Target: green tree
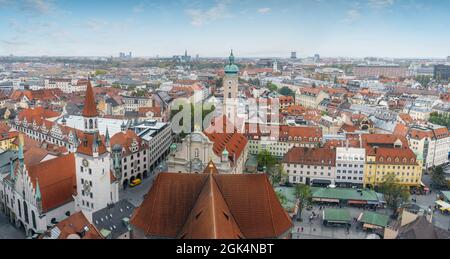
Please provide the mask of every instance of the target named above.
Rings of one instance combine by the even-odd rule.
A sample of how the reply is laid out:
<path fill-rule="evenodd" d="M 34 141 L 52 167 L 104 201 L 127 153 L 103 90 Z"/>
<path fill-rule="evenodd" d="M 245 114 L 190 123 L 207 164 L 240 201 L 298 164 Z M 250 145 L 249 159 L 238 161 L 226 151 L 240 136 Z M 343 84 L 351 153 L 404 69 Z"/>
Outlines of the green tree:
<path fill-rule="evenodd" d="M 410 194 L 408 187 L 401 186 L 398 182 L 394 174 L 389 174 L 384 178 L 384 182 L 378 186 L 379 190 L 384 196 L 387 206 L 393 210 L 393 217 L 396 218 L 398 217 L 398 209 L 401 204 L 409 200 Z"/>
<path fill-rule="evenodd" d="M 431 122 L 431 123 L 446 127 L 450 129 L 450 116 L 448 115 L 443 114 L 439 114 L 435 112 L 433 113 L 431 113 L 430 116 L 429 122 Z"/>
<path fill-rule="evenodd" d="M 433 169 L 431 175 L 432 183 L 435 188 L 442 189 L 446 189 L 448 186 L 444 171 L 441 165 Z"/>
<path fill-rule="evenodd" d="M 283 87 L 278 90 L 278 93 L 284 96 L 293 96 L 291 97 L 295 98 L 295 92 L 291 89 L 288 87 Z"/>
<path fill-rule="evenodd" d="M 104 75 L 108 73 L 108 71 L 100 69 L 99 69 L 95 71 L 95 76 Z"/>
<path fill-rule="evenodd" d="M 301 221 L 301 218 L 302 212 L 305 206 L 306 205 L 311 204 L 312 200 L 312 193 L 311 189 L 309 185 L 301 184 L 297 184 L 295 187 L 295 193 L 296 197 L 298 200 L 299 207 L 298 208 L 299 212 L 298 214 Z"/>
<path fill-rule="evenodd" d="M 279 185 L 286 182 L 287 178 L 287 174 L 282 165 L 283 164 L 277 163 L 279 164 L 274 165 L 269 172 L 271 178 L 274 185 Z"/>
<path fill-rule="evenodd" d="M 258 153 L 257 158 L 258 164 L 258 168 L 263 168 L 264 172 L 268 175 L 270 180 L 271 180 L 272 184 L 276 184 L 274 182 L 275 178 L 274 175 L 276 174 L 276 170 L 277 160 L 270 152 L 266 150 L 262 150 L 262 151 Z"/>
<path fill-rule="evenodd" d="M 270 91 L 276 92 L 278 90 L 278 86 L 277 85 L 272 83 L 273 82 L 268 82 L 266 86 Z"/>
<path fill-rule="evenodd" d="M 283 207 L 286 206 L 286 205 L 288 201 L 287 197 L 281 192 L 279 191 L 277 191 L 276 194 L 278 198 L 278 199 Z"/>
<path fill-rule="evenodd" d="M 432 78 L 431 76 L 419 75 L 420 76 L 416 76 L 416 81 L 420 83 L 423 87 L 427 87 L 429 83 L 430 83 Z"/>

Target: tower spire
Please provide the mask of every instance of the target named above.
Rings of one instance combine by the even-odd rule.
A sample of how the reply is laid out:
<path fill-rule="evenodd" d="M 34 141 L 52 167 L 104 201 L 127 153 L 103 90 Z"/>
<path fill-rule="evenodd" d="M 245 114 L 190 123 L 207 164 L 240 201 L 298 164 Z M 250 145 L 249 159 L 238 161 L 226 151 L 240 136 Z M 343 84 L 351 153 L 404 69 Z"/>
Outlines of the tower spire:
<path fill-rule="evenodd" d="M 96 106 L 95 101 L 95 99 L 92 86 L 90 79 L 89 78 L 86 91 L 85 104 L 84 102 L 83 114 L 82 112 L 83 117 L 97 117 L 98 115 Z"/>
<path fill-rule="evenodd" d="M 230 65 L 234 64 L 235 58 L 234 59 L 233 49 L 231 49 L 231 53 L 229 59 Z"/>

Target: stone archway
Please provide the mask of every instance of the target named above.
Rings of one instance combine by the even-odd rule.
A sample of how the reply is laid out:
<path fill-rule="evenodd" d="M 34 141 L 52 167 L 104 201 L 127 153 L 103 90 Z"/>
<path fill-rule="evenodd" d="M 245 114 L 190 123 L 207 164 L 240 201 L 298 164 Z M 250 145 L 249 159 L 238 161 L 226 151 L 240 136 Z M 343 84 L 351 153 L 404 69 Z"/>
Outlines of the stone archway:
<path fill-rule="evenodd" d="M 148 173 L 149 172 L 145 171 L 143 173 L 143 177 L 145 180 L 148 176 Z"/>
<path fill-rule="evenodd" d="M 127 188 L 129 184 L 128 179 L 125 179 L 123 182 L 123 188 L 124 190 L 127 189 Z"/>
<path fill-rule="evenodd" d="M 27 232 L 24 224 L 21 220 L 17 220 L 16 225 L 17 228 L 21 230 L 26 234 L 27 234 Z"/>
<path fill-rule="evenodd" d="M 135 178 L 142 180 L 142 177 L 140 173 L 136 175 L 138 176 Z"/>

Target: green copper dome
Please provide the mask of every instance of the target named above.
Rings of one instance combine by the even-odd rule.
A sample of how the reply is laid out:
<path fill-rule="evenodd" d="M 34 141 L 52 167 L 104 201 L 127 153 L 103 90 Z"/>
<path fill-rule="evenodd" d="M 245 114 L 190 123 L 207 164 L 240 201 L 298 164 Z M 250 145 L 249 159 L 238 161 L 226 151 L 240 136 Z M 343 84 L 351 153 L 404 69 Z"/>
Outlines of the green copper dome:
<path fill-rule="evenodd" d="M 229 153 L 226 148 L 225 148 L 223 152 L 222 151 L 222 155 L 228 157 L 229 155 Z"/>
<path fill-rule="evenodd" d="M 233 53 L 233 51 L 232 50 L 229 59 L 229 64 L 225 66 L 225 73 L 228 74 L 235 74 L 239 73 L 239 68 L 235 63 L 234 65 L 235 59 Z"/>

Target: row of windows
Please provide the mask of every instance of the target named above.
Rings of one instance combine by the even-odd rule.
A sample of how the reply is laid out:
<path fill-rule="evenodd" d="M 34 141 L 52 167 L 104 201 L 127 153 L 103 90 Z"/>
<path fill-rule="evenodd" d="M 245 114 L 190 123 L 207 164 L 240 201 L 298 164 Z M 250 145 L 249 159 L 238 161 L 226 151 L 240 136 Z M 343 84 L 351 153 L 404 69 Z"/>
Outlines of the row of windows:
<path fill-rule="evenodd" d="M 80 166 L 80 172 L 83 173 L 84 173 L 85 169 L 83 166 Z M 87 170 L 90 176 L 91 174 L 92 176 L 92 170 L 93 169 L 89 168 Z M 83 179 L 81 179 L 81 180 L 83 184 Z"/>
<path fill-rule="evenodd" d="M 405 170 L 406 169 L 410 170 L 411 168 L 411 166 L 396 166 L 398 167 L 394 166 L 388 166 L 382 165 L 384 166 L 377 166 L 378 168 L 387 169 L 385 168 L 390 169 L 401 169 Z M 369 165 L 369 169 L 372 169 L 372 165 Z"/>
<path fill-rule="evenodd" d="M 357 168 L 358 167 L 358 165 L 348 164 L 349 165 L 345 164 L 337 164 L 338 167 L 347 167 L 351 168 L 353 167 Z M 364 168 L 364 164 L 360 164 L 362 165 L 359 165 L 360 168 Z"/>
<path fill-rule="evenodd" d="M 293 174 L 297 174 L 297 171 L 296 170 L 292 171 L 288 170 L 287 171 L 288 174 L 292 172 Z M 303 171 L 299 171 L 299 175 L 300 174 L 304 175 L 306 173 Z M 307 170 L 306 175 L 311 175 L 311 173 L 312 172 L 308 171 Z M 320 172 L 319 175 L 324 176 L 325 174 L 324 172 Z M 318 174 L 317 172 L 313 172 L 313 175 L 317 176 Z M 327 177 L 328 175 L 330 178 L 331 174 L 332 173 L 327 173 Z"/>
<path fill-rule="evenodd" d="M 90 201 L 86 201 L 82 200 L 82 205 L 85 206 L 89 208 L 90 207 L 92 209 L 94 209 L 94 204 L 89 202 Z"/>
<path fill-rule="evenodd" d="M 294 167 L 292 168 L 297 168 L 297 164 L 290 164 L 286 165 L 288 166 L 288 168 Z M 299 167 L 303 169 L 305 166 L 303 165 L 299 165 Z M 312 167 L 309 165 L 305 167 L 308 168 L 306 169 L 310 169 Z M 326 168 L 323 166 L 322 166 L 319 168 L 323 170 Z M 318 169 L 318 166 L 313 166 L 314 169 Z M 328 170 L 331 170 L 332 167 L 328 167 Z"/>
<path fill-rule="evenodd" d="M 337 170 L 337 174 L 340 174 L 342 172 L 344 174 L 348 173 L 349 174 L 353 174 L 351 173 L 355 174 L 359 174 L 358 173 L 362 175 L 363 174 L 365 173 L 363 171 L 359 171 L 355 170 L 354 171 L 350 170 L 346 171 L 348 170 L 344 170 L 340 171 L 342 170 Z"/>
<path fill-rule="evenodd" d="M 351 180 L 358 181 L 356 180 L 362 181 L 363 179 L 363 177 L 352 177 L 348 176 L 350 177 L 342 176 L 342 177 L 340 176 L 335 177 L 340 180 L 342 179 L 343 180 Z"/>

